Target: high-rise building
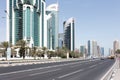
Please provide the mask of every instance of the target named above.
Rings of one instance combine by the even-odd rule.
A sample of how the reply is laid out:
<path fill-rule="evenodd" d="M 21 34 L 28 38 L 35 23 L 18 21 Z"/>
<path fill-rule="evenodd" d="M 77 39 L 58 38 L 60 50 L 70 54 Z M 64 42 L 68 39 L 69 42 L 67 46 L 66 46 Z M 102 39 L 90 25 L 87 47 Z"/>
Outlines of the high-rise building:
<path fill-rule="evenodd" d="M 97 46 L 97 41 L 94 41 L 88 40 L 88 57 L 98 57 L 99 56 L 98 51 L 98 46 L 97 48 L 98 44 Z"/>
<path fill-rule="evenodd" d="M 75 27 L 74 18 L 72 18 L 68 19 L 66 22 L 65 20 L 63 24 L 64 34 L 64 39 L 63 43 L 66 48 L 72 51 L 76 50 L 75 49 L 75 30 L 74 32 L 75 28 L 74 30 Z"/>
<path fill-rule="evenodd" d="M 93 48 L 93 52 L 92 56 L 94 57 L 98 57 L 98 52 L 97 45 L 98 47 L 97 42 L 98 41 L 92 41 L 92 48 L 93 46 L 92 50 Z"/>
<path fill-rule="evenodd" d="M 87 48 L 83 45 L 84 46 L 80 46 L 80 52 L 83 54 L 85 54 L 85 48 Z"/>
<path fill-rule="evenodd" d="M 58 48 L 58 27 L 59 29 L 58 20 L 58 3 L 54 4 L 52 4 L 48 6 L 46 10 L 47 24 L 47 30 L 48 28 L 47 35 L 48 45 L 47 45 L 49 49 L 56 49 L 57 46 Z"/>
<path fill-rule="evenodd" d="M 80 52 L 83 56 L 85 59 L 87 56 L 87 49 L 85 45 L 81 45 L 80 48 Z"/>
<path fill-rule="evenodd" d="M 119 49 L 119 41 L 117 40 L 116 39 L 113 43 L 113 49 L 115 55 L 116 50 Z"/>
<path fill-rule="evenodd" d="M 101 56 L 104 56 L 104 47 L 101 47 Z"/>
<path fill-rule="evenodd" d="M 90 57 L 91 57 L 93 53 L 92 49 L 93 51 L 92 47 L 93 49 L 92 45 L 92 41 L 90 40 L 88 40 L 88 52 L 87 56 Z"/>
<path fill-rule="evenodd" d="M 98 53 L 97 51 L 98 55 L 96 56 L 101 57 L 102 56 L 101 52 L 101 48 L 98 44 L 97 49 Z"/>
<path fill-rule="evenodd" d="M 14 45 L 15 45 L 17 41 L 21 40 L 25 40 L 26 41 L 28 46 L 30 47 L 34 46 L 43 47 L 47 47 L 49 49 L 56 49 L 57 46 L 58 48 L 58 4 L 53 4 L 49 6 L 46 9 L 46 4 L 45 0 L 7 0 L 7 12 L 6 10 L 7 16 L 7 41 L 8 41 Z"/>
<path fill-rule="evenodd" d="M 114 53 L 113 49 L 109 48 L 109 56 L 114 55 Z"/>

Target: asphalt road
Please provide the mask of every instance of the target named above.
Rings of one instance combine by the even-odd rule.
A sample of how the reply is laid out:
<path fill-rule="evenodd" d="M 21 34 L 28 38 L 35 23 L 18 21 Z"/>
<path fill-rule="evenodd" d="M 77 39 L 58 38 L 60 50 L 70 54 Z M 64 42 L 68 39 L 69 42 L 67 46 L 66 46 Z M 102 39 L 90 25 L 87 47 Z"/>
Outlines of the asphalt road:
<path fill-rule="evenodd" d="M 84 60 L 70 61 L 64 62 L 50 63 L 42 64 L 30 65 L 22 66 L 6 67 L 1 67 L 0 70 L 0 80 L 99 80 L 109 69 L 113 64 L 115 62 L 114 60 L 106 59 L 104 60 Z"/>

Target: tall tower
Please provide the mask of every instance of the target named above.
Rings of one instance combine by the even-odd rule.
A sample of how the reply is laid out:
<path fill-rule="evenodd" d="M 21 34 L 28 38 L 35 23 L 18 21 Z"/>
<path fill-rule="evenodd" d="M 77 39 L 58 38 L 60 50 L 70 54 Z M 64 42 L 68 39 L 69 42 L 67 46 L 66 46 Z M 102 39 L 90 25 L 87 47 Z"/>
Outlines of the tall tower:
<path fill-rule="evenodd" d="M 47 36 L 47 26 L 45 22 L 46 22 L 45 19 L 45 9 L 46 5 L 45 0 L 7 0 L 7 15 L 8 13 L 7 18 L 7 41 L 8 41 L 14 45 L 15 45 L 17 41 L 22 40 L 22 39 L 26 41 L 28 46 L 30 47 L 34 46 L 38 46 L 43 47 L 43 46 L 47 47 L 47 38 L 43 36 Z"/>
<path fill-rule="evenodd" d="M 58 31 L 59 27 L 58 20 L 58 11 L 59 11 L 58 7 L 58 3 L 54 4 L 52 4 L 48 6 L 46 10 L 47 24 L 47 37 L 48 43 L 47 44 L 48 48 L 53 50 L 57 48 L 55 47 L 58 47 Z"/>
<path fill-rule="evenodd" d="M 88 41 L 88 57 L 98 57 L 99 55 L 97 45 L 98 47 L 97 42 L 98 41 L 91 40 L 93 41 L 89 40 Z"/>
<path fill-rule="evenodd" d="M 75 30 L 75 27 L 74 18 L 72 18 L 68 19 L 66 22 L 65 20 L 63 24 L 64 34 L 64 41 L 63 42 L 65 43 L 63 43 L 65 47 L 72 51 L 76 50 L 75 49 L 75 32 L 74 34 Z"/>
<path fill-rule="evenodd" d="M 116 39 L 113 43 L 113 49 L 115 55 L 116 50 L 119 49 L 119 41 L 117 40 Z"/>
<path fill-rule="evenodd" d="M 98 52 L 97 45 L 97 41 L 93 40 L 92 43 L 93 51 L 93 55 L 92 53 L 93 57 L 98 57 Z"/>
<path fill-rule="evenodd" d="M 90 40 L 88 40 L 88 52 L 87 56 L 90 57 L 91 57 L 93 53 L 92 49 L 93 51 L 92 47 L 93 49 L 92 45 L 92 41 Z"/>

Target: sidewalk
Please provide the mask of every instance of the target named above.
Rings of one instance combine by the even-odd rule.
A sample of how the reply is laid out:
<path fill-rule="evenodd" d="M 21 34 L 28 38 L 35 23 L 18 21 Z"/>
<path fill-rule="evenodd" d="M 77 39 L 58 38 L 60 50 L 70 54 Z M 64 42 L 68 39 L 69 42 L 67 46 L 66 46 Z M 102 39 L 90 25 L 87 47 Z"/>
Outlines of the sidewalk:
<path fill-rule="evenodd" d="M 113 80 L 120 80 L 120 69 L 116 69 L 115 73 L 115 77 L 114 75 Z"/>
<path fill-rule="evenodd" d="M 113 73 L 110 80 L 120 80 L 120 61 L 118 60 L 117 59 L 117 64 L 116 64 L 114 69 L 113 72 Z"/>

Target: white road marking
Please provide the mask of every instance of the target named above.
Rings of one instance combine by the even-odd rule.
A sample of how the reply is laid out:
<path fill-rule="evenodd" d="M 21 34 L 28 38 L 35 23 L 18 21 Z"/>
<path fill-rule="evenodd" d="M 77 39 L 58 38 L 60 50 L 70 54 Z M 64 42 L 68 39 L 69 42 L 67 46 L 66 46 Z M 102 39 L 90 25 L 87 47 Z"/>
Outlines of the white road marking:
<path fill-rule="evenodd" d="M 71 75 L 75 74 L 84 70 L 85 69 L 81 69 L 67 74 L 66 74 L 59 77 L 58 78 L 60 79 Z"/>
<path fill-rule="evenodd" d="M 39 73 L 31 74 L 28 76 L 33 76 L 43 74 L 51 72 L 54 72 L 62 69 L 54 69 L 56 70 L 52 70 Z"/>
<path fill-rule="evenodd" d="M 88 68 L 92 68 L 98 65 L 93 65 Z"/>
<path fill-rule="evenodd" d="M 79 62 L 73 62 L 75 63 L 70 63 L 57 65 L 44 67 L 40 68 L 31 69 L 18 71 L 11 72 L 5 73 L 0 74 L 0 76 L 6 75 L 19 73 L 32 71 L 37 70 L 46 69 L 50 68 L 59 67 L 63 66 L 76 64 L 81 63 Z"/>
<path fill-rule="evenodd" d="M 18 73 L 27 72 L 33 71 L 36 70 L 46 69 L 51 68 L 64 66 L 68 65 L 72 65 L 80 63 L 88 62 L 90 61 L 85 61 L 79 62 L 81 61 L 77 62 L 67 63 L 57 65 L 44 67 L 32 69 L 24 70 L 11 72 L 5 73 L 0 74 L 0 76 L 9 75 Z"/>
<path fill-rule="evenodd" d="M 72 68 L 82 65 L 80 64 L 78 65 L 70 66 L 70 68 Z"/>

